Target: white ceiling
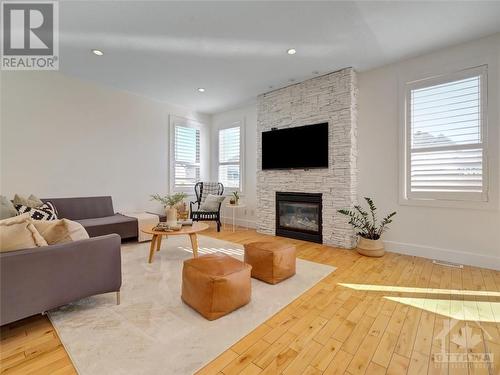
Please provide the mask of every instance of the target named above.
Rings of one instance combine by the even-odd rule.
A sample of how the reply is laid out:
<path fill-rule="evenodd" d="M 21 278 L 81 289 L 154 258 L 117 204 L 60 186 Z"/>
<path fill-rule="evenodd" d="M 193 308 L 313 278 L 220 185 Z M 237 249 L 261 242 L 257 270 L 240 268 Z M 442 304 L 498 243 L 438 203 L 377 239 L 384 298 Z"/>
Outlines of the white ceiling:
<path fill-rule="evenodd" d="M 291 80 L 298 81 L 349 66 L 362 71 L 440 48 L 500 32 L 500 1 L 486 2 L 473 1 L 467 2 L 381 2 L 377 1 L 329 2 L 234 2 L 196 2 L 142 1 L 113 2 L 68 1 L 60 3 L 60 70 L 64 73 L 207 113 L 215 113 L 249 100 L 261 93 L 290 84 Z M 89 52 L 95 48 L 103 50 L 106 55 L 98 57 Z M 292 47 L 297 49 L 297 55 L 287 55 L 286 50 Z M 198 87 L 207 88 L 205 93 L 196 92 Z"/>

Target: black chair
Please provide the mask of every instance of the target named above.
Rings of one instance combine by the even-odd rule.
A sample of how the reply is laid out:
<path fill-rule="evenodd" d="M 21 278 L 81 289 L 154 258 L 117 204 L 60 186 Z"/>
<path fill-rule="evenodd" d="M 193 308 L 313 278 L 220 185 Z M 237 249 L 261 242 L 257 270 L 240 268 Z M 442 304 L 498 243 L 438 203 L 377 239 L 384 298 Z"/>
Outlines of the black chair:
<path fill-rule="evenodd" d="M 221 218 L 220 211 L 222 202 L 220 203 L 217 211 L 212 212 L 201 210 L 200 207 L 206 198 L 210 194 L 223 196 L 224 187 L 222 183 L 198 182 L 194 186 L 196 197 L 196 201 L 190 203 L 190 218 L 194 221 L 216 221 L 217 225 L 217 231 L 220 232 L 221 222 Z M 192 207 L 197 204 L 196 208 Z"/>

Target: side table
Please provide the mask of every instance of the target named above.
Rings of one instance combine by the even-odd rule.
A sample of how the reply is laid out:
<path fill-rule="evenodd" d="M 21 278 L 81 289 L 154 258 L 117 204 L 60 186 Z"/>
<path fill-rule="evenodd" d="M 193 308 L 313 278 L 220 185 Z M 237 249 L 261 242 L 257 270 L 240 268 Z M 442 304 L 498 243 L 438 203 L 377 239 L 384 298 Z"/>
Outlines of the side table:
<path fill-rule="evenodd" d="M 226 204 L 225 207 L 228 208 L 232 209 L 232 231 L 235 232 L 235 224 L 236 214 L 236 210 L 242 208 L 246 208 L 246 205 L 244 204 Z M 224 224 L 224 229 L 225 227 L 225 222 Z"/>

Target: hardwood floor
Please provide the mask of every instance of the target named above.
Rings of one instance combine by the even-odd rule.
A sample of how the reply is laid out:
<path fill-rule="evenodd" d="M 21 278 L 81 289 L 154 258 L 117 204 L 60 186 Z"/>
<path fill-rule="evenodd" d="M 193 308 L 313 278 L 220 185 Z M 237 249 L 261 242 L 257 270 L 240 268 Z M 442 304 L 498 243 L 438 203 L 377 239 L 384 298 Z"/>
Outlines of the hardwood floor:
<path fill-rule="evenodd" d="M 219 234 L 210 228 L 206 235 L 241 244 L 258 240 L 283 241 L 292 242 L 297 246 L 299 258 L 336 266 L 337 270 L 269 319 L 203 368 L 197 374 L 310 374 L 490 374 L 500 374 L 500 272 L 472 267 L 452 268 L 436 265 L 427 259 L 389 253 L 382 258 L 363 257 L 354 252 L 311 243 L 263 235 L 251 230 L 224 231 Z M 2 327 L 0 346 L 0 373 L 5 374 L 72 374 L 76 373 L 47 317 L 39 315 Z M 491 353 L 491 363 L 477 362 L 483 353 Z M 461 362 L 447 362 L 445 354 L 449 352 Z"/>

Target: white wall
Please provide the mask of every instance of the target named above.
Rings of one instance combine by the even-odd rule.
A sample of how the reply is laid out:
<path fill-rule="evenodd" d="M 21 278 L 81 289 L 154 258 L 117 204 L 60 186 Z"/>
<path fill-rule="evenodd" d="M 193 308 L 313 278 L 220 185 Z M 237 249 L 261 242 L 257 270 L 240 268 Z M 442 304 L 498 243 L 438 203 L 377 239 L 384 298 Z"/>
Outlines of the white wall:
<path fill-rule="evenodd" d="M 500 100 L 498 94 L 500 72 L 498 62 L 500 58 L 500 34 L 488 38 L 439 51 L 435 53 L 358 74 L 359 90 L 358 133 L 359 165 L 359 195 L 373 197 L 381 212 L 399 211 L 390 230 L 385 236 L 386 246 L 389 250 L 427 257 L 500 269 L 500 242 L 498 235 L 500 228 L 500 212 L 498 208 L 498 188 L 500 184 L 498 171 L 499 117 Z M 488 120 L 490 141 L 496 146 L 489 149 L 490 175 L 490 199 L 496 203 L 493 210 L 407 206 L 399 204 L 399 162 L 400 130 L 403 125 L 399 115 L 401 96 L 398 92 L 401 84 L 412 78 L 421 78 L 464 68 L 480 65 L 488 62 L 488 88 L 490 115 Z"/>
<path fill-rule="evenodd" d="M 218 177 L 217 155 L 218 133 L 219 129 L 238 121 L 242 123 L 244 127 L 244 145 L 243 172 L 243 188 L 242 201 L 247 205 L 247 209 L 242 209 L 237 212 L 238 219 L 237 224 L 255 227 L 256 194 L 257 146 L 257 110 L 256 103 L 251 103 L 242 107 L 218 114 L 212 116 L 211 139 L 212 146 L 211 149 L 211 179 L 216 181 Z M 231 215 L 229 211 L 222 214 L 227 217 Z"/>
<path fill-rule="evenodd" d="M 486 62 L 489 66 L 489 80 L 490 134 L 497 148 L 490 150 L 491 199 L 498 204 L 500 180 L 498 170 L 499 118 L 500 102 L 498 92 L 499 82 L 500 34 L 491 37 L 457 46 L 426 55 L 358 74 L 359 99 L 358 103 L 359 201 L 364 196 L 373 196 L 381 214 L 395 209 L 398 213 L 385 237 L 387 250 L 461 263 L 500 269 L 500 241 L 497 236 L 500 231 L 500 213 L 498 205 L 491 210 L 408 206 L 399 203 L 399 150 L 401 125 L 399 107 L 400 100 L 399 85 L 410 77 L 414 79 L 482 64 Z M 245 199 L 251 208 L 255 208 L 256 170 L 256 106 L 254 104 L 212 116 L 212 142 L 216 142 L 217 129 L 229 122 L 245 119 L 246 126 L 245 175 Z M 212 179 L 217 177 L 216 161 L 217 155 L 212 150 Z"/>
<path fill-rule="evenodd" d="M 116 211 L 139 210 L 160 210 L 159 204 L 149 201 L 149 195 L 156 192 L 164 194 L 168 193 L 169 122 L 169 115 L 184 116 L 209 125 L 210 120 L 208 116 L 141 97 L 65 76 L 56 72 L 15 72 L 1 72 L 1 133 L 1 174 L 0 189 L 2 194 L 10 197 L 15 193 L 28 194 L 32 193 L 41 197 L 59 197 L 112 195 Z M 202 152 L 205 163 L 206 176 L 209 172 L 209 144 L 204 142 Z M 207 125 L 206 134 L 210 131 Z"/>

